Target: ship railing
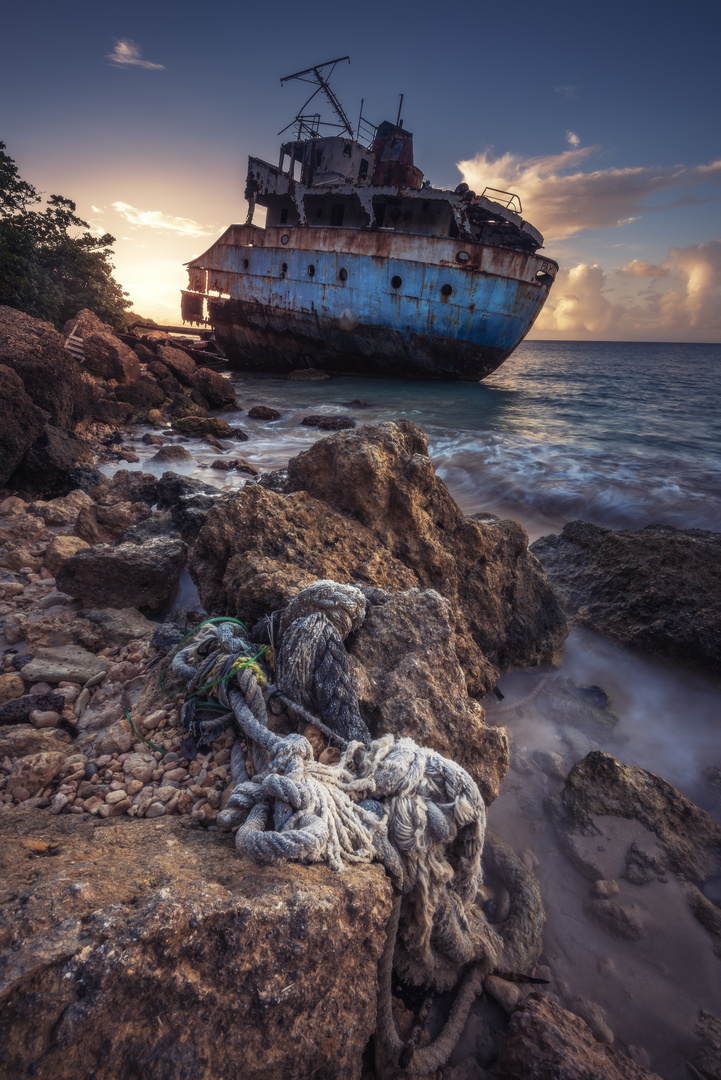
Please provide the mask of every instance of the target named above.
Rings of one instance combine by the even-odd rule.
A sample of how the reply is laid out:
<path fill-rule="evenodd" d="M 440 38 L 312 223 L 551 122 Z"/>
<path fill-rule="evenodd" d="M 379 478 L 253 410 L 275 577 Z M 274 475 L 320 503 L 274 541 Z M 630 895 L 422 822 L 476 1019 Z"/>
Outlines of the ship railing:
<path fill-rule="evenodd" d="M 519 214 L 523 213 L 520 197 L 516 194 L 490 187 L 486 187 L 482 193 L 482 197 L 490 199 Z"/>

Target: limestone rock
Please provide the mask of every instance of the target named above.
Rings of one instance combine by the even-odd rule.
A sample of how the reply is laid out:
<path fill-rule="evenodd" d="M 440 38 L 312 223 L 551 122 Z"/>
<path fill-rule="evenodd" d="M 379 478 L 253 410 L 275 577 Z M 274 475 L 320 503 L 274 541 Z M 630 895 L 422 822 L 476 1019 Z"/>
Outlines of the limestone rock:
<path fill-rule="evenodd" d="M 25 788 L 31 796 L 48 784 L 58 773 L 65 761 L 67 755 L 59 751 L 43 751 L 16 759 L 8 777 L 8 788 L 19 787 Z"/>
<path fill-rule="evenodd" d="M 642 768 L 627 766 L 602 751 L 593 751 L 571 769 L 561 791 L 547 800 L 548 808 L 565 849 L 581 873 L 594 878 L 599 876 L 580 860 L 573 839 L 577 836 L 599 834 L 593 820 L 593 815 L 606 815 L 637 820 L 654 835 L 666 856 L 671 869 L 693 880 L 704 881 L 718 873 L 721 868 L 721 826 L 663 779 Z M 596 903 L 613 903 L 607 900 Z"/>
<path fill-rule="evenodd" d="M 163 363 L 180 382 L 190 386 L 193 382 L 197 369 L 194 360 L 184 351 L 169 345 L 163 345 L 158 347 L 156 355 L 158 360 Z"/>
<path fill-rule="evenodd" d="M 381 590 L 373 590 L 373 597 L 381 603 L 371 603 L 363 624 L 349 643 L 349 656 L 362 714 L 374 738 L 388 732 L 411 737 L 421 745 L 431 747 L 465 767 L 477 782 L 487 806 L 495 799 L 508 768 L 508 741 L 504 730 L 485 725 L 482 707 L 468 696 L 455 648 L 455 619 L 450 602 L 432 590 L 413 589 L 402 593 L 379 595 Z"/>
<path fill-rule="evenodd" d="M 637 1064 L 610 1045 L 598 1042 L 583 1020 L 537 994 L 531 994 L 511 1016 L 507 1037 L 501 1052 L 501 1070 L 505 1080 L 588 1080 L 660 1080 L 658 1075 Z"/>
<path fill-rule="evenodd" d="M 142 545 L 124 544 L 114 547 L 99 545 L 80 552 L 65 561 L 60 568 L 56 580 L 58 589 L 81 600 L 85 607 L 134 607 L 152 614 L 168 607 L 176 593 L 179 578 L 185 562 L 187 547 L 181 540 L 169 538 L 155 538 Z"/>
<path fill-rule="evenodd" d="M 74 529 L 75 533 L 91 545 L 110 543 L 126 529 L 148 518 L 151 513 L 151 507 L 146 503 L 119 502 L 110 506 L 94 504 L 84 507 L 79 514 Z"/>
<path fill-rule="evenodd" d="M 93 498 L 80 488 L 72 491 L 67 495 L 48 501 L 38 501 L 28 506 L 28 512 L 39 516 L 49 525 L 74 525 L 81 510 L 86 507 L 92 506 Z"/>
<path fill-rule="evenodd" d="M 376 966 L 383 947 L 391 902 L 391 885 L 379 866 L 362 866 L 338 875 L 323 866 L 282 865 L 260 868 L 238 858 L 231 835 L 203 831 L 185 816 L 141 820 L 58 817 L 19 807 L 0 816 L 0 855 L 5 903 L 0 916 L 1 980 L 6 989 L 0 1026 L 6 1073 L 17 1077 L 37 1070 L 37 1075 L 63 1080 L 103 1073 L 111 1060 L 113 1080 L 166 1080 L 169 1076 L 208 1080 L 231 1074 L 247 1080 L 302 1080 L 321 1075 L 329 1080 L 358 1080 L 362 1054 L 376 1023 Z"/>
<path fill-rule="evenodd" d="M 541 560 L 567 612 L 578 622 L 634 650 L 683 662 L 717 673 L 721 672 L 721 534 L 697 529 L 679 530 L 670 526 L 652 525 L 638 531 L 615 531 L 579 521 L 567 523 L 559 536 L 543 536 L 532 545 L 532 551 Z"/>
<path fill-rule="evenodd" d="M 119 383 L 130 383 L 140 378 L 140 363 L 134 351 L 117 337 L 114 332 L 106 328 L 102 331 L 94 331 L 84 336 L 84 352 L 86 364 L 89 370 L 106 378 L 115 380 Z"/>
<path fill-rule="evenodd" d="M 70 735 L 62 731 L 54 729 L 37 729 L 29 724 L 17 722 L 10 726 L 0 727 L 0 758 L 8 757 L 12 759 L 25 757 L 29 755 L 45 752 L 60 752 L 66 757 L 73 753 L 73 743 Z"/>
<path fill-rule="evenodd" d="M 23 680 L 18 674 L 12 673 L 0 674 L 0 707 L 24 695 L 25 691 Z"/>
<path fill-rule="evenodd" d="M 193 462 L 194 460 L 193 456 L 184 446 L 169 444 L 161 447 L 155 455 L 148 459 L 150 463 L 157 465 L 183 464 Z"/>
<path fill-rule="evenodd" d="M 149 620 L 136 609 L 131 607 L 121 608 L 90 609 L 80 612 L 83 618 L 97 625 L 102 635 L 103 644 L 107 646 L 124 645 L 129 641 L 143 638 L 152 633 L 157 624 Z"/>
<path fill-rule="evenodd" d="M 78 312 L 76 316 L 68 320 L 64 325 L 62 329 L 63 335 L 67 338 L 72 332 L 76 336 L 85 337 L 94 332 L 109 334 L 114 333 L 113 328 L 109 325 L 105 323 L 93 312 L 89 309 L 85 308 Z"/>
<path fill-rule="evenodd" d="M 22 668 L 23 678 L 26 683 L 47 682 L 53 684 L 63 681 L 85 683 L 91 678 L 107 669 L 107 661 L 104 657 L 96 656 L 76 644 L 54 647 L 41 647 L 37 649 L 32 660 Z"/>
<path fill-rule="evenodd" d="M 78 463 L 87 453 L 83 444 L 74 436 L 58 428 L 48 424 L 38 439 L 25 455 L 21 464 L 11 479 L 13 485 L 33 493 L 41 493 L 45 496 L 67 493 L 69 475 Z"/>
<path fill-rule="evenodd" d="M 84 549 L 88 549 L 89 544 L 79 536 L 67 535 L 59 535 L 53 540 L 47 549 L 45 562 L 49 571 L 55 575 L 65 559 Z"/>
<path fill-rule="evenodd" d="M 277 410 L 271 407 L 262 405 L 257 405 L 248 410 L 248 416 L 255 419 L 259 419 L 269 421 L 280 419 L 281 413 Z"/>
<path fill-rule="evenodd" d="M 200 392 L 212 408 L 222 409 L 232 407 L 236 404 L 236 394 L 230 379 L 206 367 L 198 367 L 192 377 L 192 386 Z"/>
<path fill-rule="evenodd" d="M 74 359 L 64 347 L 64 340 L 51 324 L 32 317 L 9 307 L 0 306 L 0 364 L 14 369 L 22 381 L 26 392 L 36 406 L 48 414 L 52 425 L 67 432 L 85 415 L 93 397 L 89 383 L 85 382 Z"/>
<path fill-rule="evenodd" d="M 191 565 L 205 608 L 256 617 L 265 583 L 272 586 L 264 610 L 284 605 L 295 590 L 317 577 L 379 586 L 393 591 L 414 586 L 434 589 L 451 601 L 456 619 L 456 648 L 472 695 L 487 691 L 497 678 L 496 667 L 527 666 L 556 659 L 566 634 L 566 625 L 541 566 L 528 552 L 525 532 L 514 522 L 481 523 L 465 517 L 435 474 L 424 435 L 407 420 L 337 434 L 321 440 L 289 462 L 285 498 L 259 485 L 234 493 L 211 511 L 195 547 Z"/>
<path fill-rule="evenodd" d="M 119 469 L 114 474 L 103 486 L 103 490 L 95 495 L 97 501 L 104 505 L 110 505 L 120 502 L 143 503 L 152 504 L 157 500 L 158 486 L 158 479 L 153 473 L 134 471 L 136 470 Z"/>
<path fill-rule="evenodd" d="M 150 411 L 162 405 L 165 399 L 165 394 L 163 390 L 153 379 L 141 376 L 134 381 L 117 387 L 115 393 L 117 400 L 131 405 L 135 416 L 140 419 L 146 419 Z"/>
<path fill-rule="evenodd" d="M 40 435 L 48 419 L 48 414 L 36 406 L 26 392 L 20 376 L 11 368 L 0 363 L 0 413 L 2 420 L 0 427 L 0 484 L 5 484 L 20 464 L 25 454 Z"/>
<path fill-rule="evenodd" d="M 227 422 L 221 418 L 215 417 L 182 416 L 173 420 L 173 430 L 188 435 L 199 437 L 210 435 L 220 438 L 233 438 L 233 430 Z"/>

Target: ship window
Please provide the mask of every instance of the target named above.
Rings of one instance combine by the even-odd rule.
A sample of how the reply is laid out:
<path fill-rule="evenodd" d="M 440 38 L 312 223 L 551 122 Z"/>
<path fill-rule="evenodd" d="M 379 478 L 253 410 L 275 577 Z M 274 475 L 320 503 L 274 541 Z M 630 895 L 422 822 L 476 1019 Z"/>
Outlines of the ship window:
<path fill-rule="evenodd" d="M 284 278 L 286 273 L 287 273 L 288 268 L 287 263 L 284 262 L 281 267 L 281 275 L 280 273 L 281 278 Z"/>
<path fill-rule="evenodd" d="M 361 159 L 359 171 L 359 180 L 363 180 L 367 177 L 369 164 L 367 159 Z"/>
<path fill-rule="evenodd" d="M 375 222 L 378 227 L 382 227 L 385 219 L 386 203 L 374 203 Z"/>
<path fill-rule="evenodd" d="M 315 266 L 312 264 L 308 266 L 308 271 L 307 271 L 309 276 L 312 277 L 315 275 Z"/>
<path fill-rule="evenodd" d="M 281 237 L 281 242 L 284 246 L 285 245 L 289 242 L 289 235 L 284 233 Z"/>
<path fill-rule="evenodd" d="M 399 275 L 394 275 L 391 280 L 391 284 L 394 289 L 398 289 L 402 284 L 402 279 Z"/>
<path fill-rule="evenodd" d="M 249 261 L 247 258 L 243 259 L 243 268 L 247 270 L 249 266 Z"/>
<path fill-rule="evenodd" d="M 442 296 L 447 297 L 451 295 L 453 291 L 451 284 L 444 284 L 441 288 L 441 292 Z"/>
<path fill-rule="evenodd" d="M 323 159 L 323 151 L 321 147 L 316 150 L 316 167 L 320 167 L 322 163 Z"/>
<path fill-rule="evenodd" d="M 346 281 L 348 276 L 348 270 L 342 267 L 339 271 L 339 279 L 342 281 Z"/>
<path fill-rule="evenodd" d="M 288 217 L 288 208 L 283 208 L 280 213 L 280 223 L 283 224 L 287 223 Z"/>
<path fill-rule="evenodd" d="M 342 204 L 333 204 L 331 208 L 330 221 L 330 225 L 333 227 L 338 227 L 342 226 L 345 212 L 345 206 Z"/>
<path fill-rule="evenodd" d="M 459 251 L 456 256 L 456 260 L 460 263 L 467 263 L 470 257 L 468 252 L 464 251 Z"/>

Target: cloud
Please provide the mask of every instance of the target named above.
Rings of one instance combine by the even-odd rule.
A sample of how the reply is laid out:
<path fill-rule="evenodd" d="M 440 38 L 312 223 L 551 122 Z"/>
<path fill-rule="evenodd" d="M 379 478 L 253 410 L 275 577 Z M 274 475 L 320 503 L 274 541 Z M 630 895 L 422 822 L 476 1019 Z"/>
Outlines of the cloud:
<path fill-rule="evenodd" d="M 112 53 L 106 55 L 106 58 L 115 66 L 134 66 L 149 69 L 165 70 L 165 65 L 148 61 L 141 58 L 141 49 L 133 40 L 127 39 L 116 39 L 114 49 Z"/>
<path fill-rule="evenodd" d="M 177 217 L 165 214 L 160 211 L 141 210 L 121 201 L 117 201 L 112 204 L 114 209 L 132 224 L 156 229 L 167 230 L 180 234 L 194 237 L 212 235 L 209 231 L 191 219 Z"/>
<path fill-rule="evenodd" d="M 471 159 L 456 164 L 470 188 L 481 192 L 485 186 L 517 192 L 522 200 L 524 214 L 551 242 L 565 239 L 587 229 L 600 229 L 627 224 L 646 212 L 664 208 L 649 205 L 649 201 L 661 192 L 676 190 L 675 206 L 699 199 L 691 190 L 696 185 L 721 182 L 721 160 L 699 166 L 643 167 L 615 168 L 586 171 L 582 169 L 599 150 L 598 146 L 571 149 L 555 155 L 527 158 L 509 153 L 494 159 L 489 152 L 481 152 Z"/>
<path fill-rule="evenodd" d="M 579 136 L 574 132 L 569 129 L 566 133 L 566 140 L 571 146 L 575 148 L 579 147 L 581 141 Z"/>
<path fill-rule="evenodd" d="M 701 244 L 670 249 L 667 260 L 660 266 L 634 261 L 618 272 L 607 272 L 597 265 L 579 264 L 571 268 L 560 270 L 546 304 L 533 329 L 540 334 L 585 337 L 610 336 L 618 340 L 718 340 L 721 335 L 721 238 Z M 628 277 L 657 279 L 648 290 L 633 292 Z M 610 299 L 608 294 L 619 295 L 621 299 Z"/>
<path fill-rule="evenodd" d="M 559 93 L 569 99 L 575 99 L 578 95 L 576 86 L 557 86 L 554 91 L 555 93 Z"/>
<path fill-rule="evenodd" d="M 623 267 L 621 273 L 631 277 L 650 278 L 658 278 L 668 276 L 669 270 L 667 267 L 654 265 L 647 262 L 639 262 L 636 258 L 631 262 Z"/>

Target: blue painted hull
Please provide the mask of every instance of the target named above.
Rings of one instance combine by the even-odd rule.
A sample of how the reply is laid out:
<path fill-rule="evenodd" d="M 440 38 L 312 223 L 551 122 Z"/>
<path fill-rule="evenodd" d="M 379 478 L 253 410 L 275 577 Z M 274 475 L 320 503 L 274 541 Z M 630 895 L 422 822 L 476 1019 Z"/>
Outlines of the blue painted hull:
<path fill-rule="evenodd" d="M 552 261 L 532 253 L 440 237 L 402 236 L 381 230 L 315 229 L 293 230 L 292 237 L 280 228 L 264 230 L 232 226 L 204 257 L 193 262 L 207 277 L 195 285 L 207 296 L 209 317 L 219 341 L 238 368 L 283 373 L 305 365 L 337 373 L 478 381 L 493 371 L 511 354 L 533 324 L 544 303 L 557 268 Z M 462 263 L 457 260 L 459 250 L 469 257 Z"/>

